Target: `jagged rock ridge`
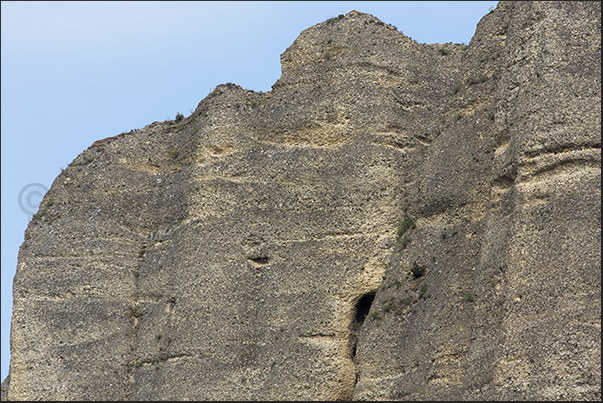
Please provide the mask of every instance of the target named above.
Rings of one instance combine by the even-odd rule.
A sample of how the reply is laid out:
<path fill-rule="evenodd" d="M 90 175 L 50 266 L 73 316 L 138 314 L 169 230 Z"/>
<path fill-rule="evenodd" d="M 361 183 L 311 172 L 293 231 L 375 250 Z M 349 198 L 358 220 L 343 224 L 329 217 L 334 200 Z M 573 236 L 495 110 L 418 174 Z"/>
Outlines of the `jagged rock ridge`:
<path fill-rule="evenodd" d="M 282 76 L 268 93 L 256 93 L 232 84 L 219 85 L 190 116 L 178 121 L 156 122 L 140 130 L 96 142 L 58 176 L 26 232 L 15 279 L 10 372 L 8 399 L 216 400 L 469 399 L 600 399 L 600 2 L 502 2 L 480 21 L 471 44 L 419 44 L 371 15 L 353 11 L 305 30 L 281 56 Z"/>

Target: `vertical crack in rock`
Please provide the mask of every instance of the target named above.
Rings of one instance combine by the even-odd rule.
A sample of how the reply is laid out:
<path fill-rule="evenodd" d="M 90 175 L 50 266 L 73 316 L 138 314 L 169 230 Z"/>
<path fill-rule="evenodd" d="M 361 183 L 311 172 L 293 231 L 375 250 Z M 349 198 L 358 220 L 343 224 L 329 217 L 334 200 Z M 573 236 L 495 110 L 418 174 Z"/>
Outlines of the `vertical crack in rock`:
<path fill-rule="evenodd" d="M 375 292 L 370 292 L 361 296 L 355 306 L 355 311 L 354 318 L 351 325 L 350 336 L 349 340 L 350 350 L 350 355 L 354 363 L 356 360 L 356 353 L 358 337 L 358 334 L 369 312 L 375 297 Z"/>
<path fill-rule="evenodd" d="M 357 381 L 358 375 L 356 372 L 356 361 L 358 336 L 364 322 L 370 311 L 371 306 L 375 298 L 376 293 L 371 291 L 360 296 L 354 305 L 353 310 L 353 317 L 350 326 L 348 342 L 350 358 L 353 364 L 354 370 L 354 374 L 353 383 L 350 387 L 348 401 L 353 396 L 353 392 Z"/>

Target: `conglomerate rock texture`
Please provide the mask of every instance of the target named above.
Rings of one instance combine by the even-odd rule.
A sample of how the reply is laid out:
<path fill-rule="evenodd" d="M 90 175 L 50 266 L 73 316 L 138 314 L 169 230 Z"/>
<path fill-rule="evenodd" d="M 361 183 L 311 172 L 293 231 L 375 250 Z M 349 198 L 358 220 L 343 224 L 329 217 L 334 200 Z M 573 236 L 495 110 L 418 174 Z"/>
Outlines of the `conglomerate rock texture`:
<path fill-rule="evenodd" d="M 419 44 L 371 15 L 353 11 L 306 29 L 281 56 L 282 76 L 268 93 L 251 92 L 233 84 L 220 85 L 189 115 L 95 142 L 58 176 L 26 231 L 14 283 L 10 378 L 3 386 L 3 399 L 187 400 L 423 400 L 474 400 L 575 399 L 600 400 L 601 176 L 601 59 L 600 2 L 503 2 L 481 20 L 470 44 Z"/>

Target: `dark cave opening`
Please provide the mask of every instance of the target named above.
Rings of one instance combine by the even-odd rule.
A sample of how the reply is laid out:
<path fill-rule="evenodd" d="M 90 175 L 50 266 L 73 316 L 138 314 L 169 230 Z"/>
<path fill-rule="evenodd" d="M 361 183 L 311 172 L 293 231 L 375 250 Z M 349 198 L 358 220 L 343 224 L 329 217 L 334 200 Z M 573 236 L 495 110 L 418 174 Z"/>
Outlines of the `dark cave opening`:
<path fill-rule="evenodd" d="M 356 352 L 356 348 L 358 336 L 358 333 L 364 322 L 369 312 L 375 297 L 375 292 L 370 292 L 360 297 L 355 306 L 354 320 L 352 321 L 350 335 L 350 355 L 355 362 Z"/>
<path fill-rule="evenodd" d="M 354 322 L 361 325 L 364 321 L 370 310 L 370 308 L 373 302 L 375 297 L 375 293 L 371 292 L 364 295 L 359 299 L 356 305 L 356 310 Z"/>

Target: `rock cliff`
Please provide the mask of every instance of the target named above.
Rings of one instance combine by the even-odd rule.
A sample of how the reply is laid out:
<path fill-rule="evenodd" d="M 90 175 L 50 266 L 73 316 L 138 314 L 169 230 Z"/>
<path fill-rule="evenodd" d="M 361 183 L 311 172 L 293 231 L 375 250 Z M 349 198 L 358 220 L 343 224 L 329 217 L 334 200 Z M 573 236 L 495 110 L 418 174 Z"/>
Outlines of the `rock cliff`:
<path fill-rule="evenodd" d="M 503 2 L 481 20 L 470 44 L 420 44 L 371 15 L 353 11 L 306 29 L 281 56 L 282 75 L 270 92 L 257 93 L 229 83 L 220 85 L 189 115 L 95 142 L 57 177 L 27 229 L 14 282 L 10 378 L 3 385 L 3 399 L 230 400 L 480 400 L 573 399 L 600 400 L 600 285 L 601 10 L 599 2 Z"/>

